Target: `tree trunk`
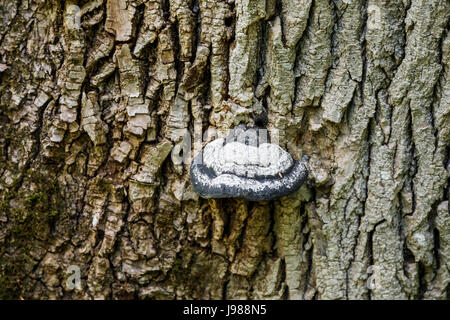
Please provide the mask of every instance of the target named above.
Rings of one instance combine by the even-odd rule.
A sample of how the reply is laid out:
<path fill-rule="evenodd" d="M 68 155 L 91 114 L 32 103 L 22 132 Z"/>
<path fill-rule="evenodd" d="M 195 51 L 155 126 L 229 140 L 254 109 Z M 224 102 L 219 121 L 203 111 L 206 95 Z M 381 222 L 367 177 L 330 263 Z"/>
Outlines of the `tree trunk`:
<path fill-rule="evenodd" d="M 90 0 L 76 1 L 0 0 L 0 298 L 38 299 L 450 299 L 450 216 L 449 211 L 450 127 L 450 3 L 446 0 L 197 0 Z M 222 135 L 240 123 L 253 124 L 255 110 L 267 109 L 269 131 L 279 136 L 279 144 L 296 159 L 309 155 L 309 179 L 297 192 L 274 201 L 257 202 L 235 199 L 201 199 L 193 190 L 189 178 L 189 161 L 199 149 L 198 139 Z"/>

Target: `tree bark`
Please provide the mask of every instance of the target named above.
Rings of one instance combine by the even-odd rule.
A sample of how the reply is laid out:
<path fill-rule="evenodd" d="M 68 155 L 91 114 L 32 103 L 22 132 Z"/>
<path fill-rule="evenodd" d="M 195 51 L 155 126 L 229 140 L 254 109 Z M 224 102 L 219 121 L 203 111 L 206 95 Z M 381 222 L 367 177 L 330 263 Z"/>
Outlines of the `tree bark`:
<path fill-rule="evenodd" d="M 450 299 L 450 216 L 449 212 L 450 130 L 450 3 L 446 0 L 197 0 L 92 0 L 74 1 L 0 0 L 0 298 L 53 299 Z M 175 160 L 195 156 L 194 137 L 222 135 L 240 123 L 253 124 L 255 110 L 267 109 L 269 132 L 279 134 L 279 144 L 296 159 L 309 155 L 309 179 L 297 192 L 275 201 L 253 202 L 236 199 L 201 199 L 193 190 L 189 178 L 189 162 Z M 79 268 L 81 285 L 74 288 L 69 282 L 73 268 Z"/>

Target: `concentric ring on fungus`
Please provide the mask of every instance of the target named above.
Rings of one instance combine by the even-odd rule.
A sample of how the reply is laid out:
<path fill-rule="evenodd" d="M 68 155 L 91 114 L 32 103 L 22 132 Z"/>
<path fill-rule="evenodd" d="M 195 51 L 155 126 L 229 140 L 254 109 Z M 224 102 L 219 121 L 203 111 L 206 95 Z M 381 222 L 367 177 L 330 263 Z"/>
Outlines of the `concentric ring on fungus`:
<path fill-rule="evenodd" d="M 254 201 L 272 200 L 289 194 L 300 188 L 307 178 L 307 170 L 306 163 L 309 157 L 305 156 L 300 161 L 292 159 L 291 155 L 277 145 L 268 142 L 268 136 L 260 133 L 268 131 L 255 128 L 248 128 L 244 126 L 239 126 L 232 130 L 226 139 L 217 139 L 207 144 L 203 150 L 194 158 L 190 170 L 190 177 L 195 191 L 204 198 L 241 198 Z"/>

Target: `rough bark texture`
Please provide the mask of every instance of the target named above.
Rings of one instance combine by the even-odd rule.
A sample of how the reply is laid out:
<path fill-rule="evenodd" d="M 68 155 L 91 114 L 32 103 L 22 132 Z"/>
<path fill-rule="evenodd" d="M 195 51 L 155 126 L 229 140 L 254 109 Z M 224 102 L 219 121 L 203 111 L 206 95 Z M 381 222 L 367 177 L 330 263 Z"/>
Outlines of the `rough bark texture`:
<path fill-rule="evenodd" d="M 152 0 L 104 0 L 74 1 L 0 0 L 0 298 L 170 299 L 450 299 L 450 216 L 449 212 L 450 92 L 450 2 L 446 0 Z M 221 134 L 241 123 L 252 124 L 255 110 L 265 107 L 268 112 L 268 130 L 279 132 L 280 145 L 299 160 L 304 153 L 310 156 L 308 181 L 298 192 L 270 203 L 197 198 L 189 181 L 189 163 L 173 161 L 190 143 L 184 134 L 202 131 Z M 67 285 L 68 268 L 75 265 L 81 270 L 81 290 Z"/>

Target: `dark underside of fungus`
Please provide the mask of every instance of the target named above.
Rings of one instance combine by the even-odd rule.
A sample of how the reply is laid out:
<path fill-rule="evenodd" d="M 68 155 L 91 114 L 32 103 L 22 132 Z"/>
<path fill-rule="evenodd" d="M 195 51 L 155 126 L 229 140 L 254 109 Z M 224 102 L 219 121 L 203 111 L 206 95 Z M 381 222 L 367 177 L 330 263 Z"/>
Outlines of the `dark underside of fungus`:
<path fill-rule="evenodd" d="M 270 143 L 266 129 L 250 128 L 243 126 L 239 126 L 232 130 L 226 139 L 217 139 L 209 143 L 205 147 L 193 160 L 190 170 L 190 177 L 195 191 L 204 198 L 240 198 L 252 201 L 262 201 L 275 199 L 289 194 L 300 188 L 307 178 L 307 170 L 306 163 L 308 159 L 305 155 L 300 161 L 293 160 L 291 156 L 277 145 Z"/>

